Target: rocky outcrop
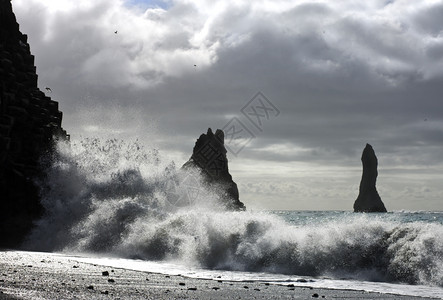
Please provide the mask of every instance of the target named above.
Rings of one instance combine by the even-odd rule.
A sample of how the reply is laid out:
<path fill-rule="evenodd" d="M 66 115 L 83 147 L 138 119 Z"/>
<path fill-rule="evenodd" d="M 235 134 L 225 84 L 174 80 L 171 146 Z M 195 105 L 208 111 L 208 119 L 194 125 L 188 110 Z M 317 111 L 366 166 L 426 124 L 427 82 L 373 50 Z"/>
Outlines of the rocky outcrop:
<path fill-rule="evenodd" d="M 378 174 L 377 168 L 378 164 L 377 158 L 373 149 L 371 145 L 367 144 L 362 154 L 361 161 L 362 159 L 363 171 L 362 178 L 360 184 L 359 193 L 358 197 L 355 202 L 353 207 L 355 212 L 385 212 L 387 211 L 376 189 L 376 181 Z"/>
<path fill-rule="evenodd" d="M 239 192 L 237 186 L 229 172 L 228 166 L 227 151 L 224 145 L 224 132 L 218 128 L 214 135 L 210 127 L 206 134 L 202 134 L 198 139 L 195 144 L 191 158 L 183 165 L 183 169 L 191 168 L 194 167 L 200 169 L 206 183 L 213 190 L 217 191 L 221 201 L 228 209 L 239 210 L 246 210 L 244 205 L 239 199 Z"/>
<path fill-rule="evenodd" d="M 7 247 L 16 246 L 31 228 L 33 221 L 43 212 L 39 200 L 39 191 L 34 182 L 39 174 L 39 160 L 42 155 L 50 151 L 54 141 L 54 137 L 68 139 L 67 133 L 61 128 L 62 114 L 58 109 L 58 104 L 38 89 L 37 84 L 38 77 L 34 63 L 34 57 L 30 52 L 30 47 L 27 41 L 27 36 L 21 33 L 12 8 L 10 0 L 0 0 L 0 246 Z"/>

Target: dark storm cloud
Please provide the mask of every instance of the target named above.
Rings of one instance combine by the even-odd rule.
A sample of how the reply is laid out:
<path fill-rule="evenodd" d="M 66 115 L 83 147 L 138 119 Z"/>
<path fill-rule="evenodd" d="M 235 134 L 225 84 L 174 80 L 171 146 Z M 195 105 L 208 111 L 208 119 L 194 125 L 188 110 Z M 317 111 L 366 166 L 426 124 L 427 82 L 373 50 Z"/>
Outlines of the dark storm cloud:
<path fill-rule="evenodd" d="M 436 37 L 440 35 L 443 27 L 443 3 L 437 1 L 437 2 L 431 4 L 418 11 L 412 15 L 414 24 L 419 32 L 426 35 L 430 35 Z"/>

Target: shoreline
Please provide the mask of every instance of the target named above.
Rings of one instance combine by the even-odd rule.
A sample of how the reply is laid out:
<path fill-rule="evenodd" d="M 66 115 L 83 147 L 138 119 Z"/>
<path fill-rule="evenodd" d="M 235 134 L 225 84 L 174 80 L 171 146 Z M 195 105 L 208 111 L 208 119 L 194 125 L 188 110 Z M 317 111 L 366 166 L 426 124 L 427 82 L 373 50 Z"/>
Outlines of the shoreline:
<path fill-rule="evenodd" d="M 17 251 L 13 250 L 0 250 L 0 300 L 7 299 L 150 299 L 273 299 L 417 299 L 439 299 L 435 298 L 408 296 L 352 290 L 353 289 L 331 289 L 311 287 L 304 287 L 282 284 L 272 284 L 260 282 L 243 282 L 192 278 L 179 275 L 169 275 L 111 267 L 76 261 L 75 258 L 53 253 Z"/>

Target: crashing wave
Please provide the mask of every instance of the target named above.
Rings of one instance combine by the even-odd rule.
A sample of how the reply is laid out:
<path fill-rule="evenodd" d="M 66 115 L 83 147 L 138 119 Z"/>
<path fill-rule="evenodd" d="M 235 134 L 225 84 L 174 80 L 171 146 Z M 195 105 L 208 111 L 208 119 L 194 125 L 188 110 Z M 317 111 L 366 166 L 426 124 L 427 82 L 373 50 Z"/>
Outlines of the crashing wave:
<path fill-rule="evenodd" d="M 364 215 L 346 214 L 326 222 L 299 224 L 291 224 L 278 215 L 267 213 L 226 211 L 223 206 L 217 205 L 216 196 L 202 184 L 198 172 L 190 174 L 177 170 L 172 162 L 164 162 L 156 150 L 147 151 L 137 142 L 130 143 L 113 140 L 87 139 L 70 145 L 60 144 L 58 153 L 48 167 L 47 178 L 43 185 L 43 203 L 46 213 L 26 242 L 26 248 L 36 250 L 104 253 L 129 258 L 139 258 L 149 260 L 174 260 L 188 265 L 214 269 L 269 272 L 302 275 L 443 286 L 443 225 L 436 223 L 415 222 L 403 223 L 393 219 Z"/>

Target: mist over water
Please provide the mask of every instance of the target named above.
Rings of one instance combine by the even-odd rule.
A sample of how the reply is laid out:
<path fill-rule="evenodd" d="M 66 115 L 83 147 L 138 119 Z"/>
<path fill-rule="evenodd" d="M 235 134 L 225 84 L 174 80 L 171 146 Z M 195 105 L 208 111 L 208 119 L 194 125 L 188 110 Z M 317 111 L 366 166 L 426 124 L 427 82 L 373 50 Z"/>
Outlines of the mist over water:
<path fill-rule="evenodd" d="M 146 149 L 136 141 L 130 142 L 115 140 L 85 139 L 71 144 L 59 144 L 57 154 L 47 162 L 47 178 L 41 182 L 45 215 L 38 223 L 25 244 L 28 249 L 48 251 L 89 252 L 122 257 L 152 260 L 172 261 L 190 266 L 224 270 L 263 272 L 375 281 L 396 282 L 443 286 L 443 222 L 414 221 L 413 217 L 406 222 L 399 217 L 402 213 L 375 215 L 338 212 L 301 213 L 232 212 L 224 209 L 213 192 L 205 189 L 197 172 L 191 174 L 185 173 L 172 162 L 162 157 L 158 151 Z M 443 221 L 441 214 L 435 215 Z"/>

